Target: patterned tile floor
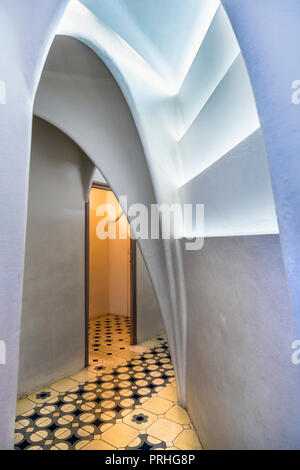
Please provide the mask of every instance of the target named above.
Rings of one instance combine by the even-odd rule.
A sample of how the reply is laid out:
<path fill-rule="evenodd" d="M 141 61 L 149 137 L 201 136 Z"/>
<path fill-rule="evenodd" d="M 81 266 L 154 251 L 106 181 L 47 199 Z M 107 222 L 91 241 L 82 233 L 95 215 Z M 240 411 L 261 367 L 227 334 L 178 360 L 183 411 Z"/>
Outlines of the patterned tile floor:
<path fill-rule="evenodd" d="M 89 329 L 90 354 L 90 366 L 68 377 L 20 399 L 17 404 L 17 415 L 15 429 L 15 448 L 19 450 L 121 450 L 142 449 L 195 450 L 201 447 L 186 411 L 178 405 L 174 372 L 166 339 L 163 335 L 136 346 L 130 346 L 130 319 L 115 315 L 106 315 L 91 321 Z"/>

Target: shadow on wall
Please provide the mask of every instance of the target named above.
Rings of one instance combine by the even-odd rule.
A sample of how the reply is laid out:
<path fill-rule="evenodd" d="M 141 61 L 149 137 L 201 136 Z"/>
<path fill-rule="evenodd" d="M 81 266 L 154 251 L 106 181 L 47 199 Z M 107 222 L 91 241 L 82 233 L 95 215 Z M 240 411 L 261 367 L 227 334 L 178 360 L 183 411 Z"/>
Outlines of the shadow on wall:
<path fill-rule="evenodd" d="M 33 125 L 29 188 L 27 234 L 22 313 L 22 321 L 20 349 L 19 384 L 18 393 L 21 395 L 53 381 L 79 369 L 84 366 L 84 331 L 85 327 L 84 312 L 84 272 L 85 202 L 83 197 L 82 176 L 83 160 L 87 158 L 77 146 L 59 130 L 41 119 L 34 118 Z"/>
<path fill-rule="evenodd" d="M 137 343 L 145 341 L 155 336 L 164 332 L 164 328 L 157 298 L 147 268 L 143 259 L 142 254 L 137 243 L 136 263 L 137 277 Z"/>
<path fill-rule="evenodd" d="M 291 345 L 294 338 L 293 318 L 278 235 L 206 238 L 203 250 L 198 252 L 185 252 L 184 259 L 187 275 L 188 318 L 187 407 L 205 449 L 300 449 L 300 407 L 299 398 L 300 380 L 299 369 L 291 363 Z"/>
<path fill-rule="evenodd" d="M 85 302 L 84 279 L 85 261 L 84 257 L 85 233 L 85 207 L 83 181 L 88 158 L 75 143 L 59 130 L 42 119 L 34 118 L 33 123 L 31 164 L 30 169 L 27 233 L 23 296 L 18 395 L 24 394 L 62 378 L 84 367 L 85 343 Z M 137 286 L 138 312 L 138 341 L 149 339 L 162 331 L 162 321 L 157 301 L 151 300 L 156 298 L 143 257 L 139 256 L 137 260 L 137 271 L 139 278 Z"/>

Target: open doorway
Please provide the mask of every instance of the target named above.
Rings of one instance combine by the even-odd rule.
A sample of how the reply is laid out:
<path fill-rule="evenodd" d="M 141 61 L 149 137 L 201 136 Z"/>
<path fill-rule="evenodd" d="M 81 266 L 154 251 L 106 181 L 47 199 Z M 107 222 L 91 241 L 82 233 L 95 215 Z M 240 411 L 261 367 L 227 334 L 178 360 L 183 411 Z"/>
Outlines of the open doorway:
<path fill-rule="evenodd" d="M 137 343 L 136 334 L 136 242 L 130 238 L 129 225 L 117 199 L 108 184 L 94 182 L 92 186 L 89 200 L 86 206 L 86 337 L 86 351 L 85 360 L 86 366 L 91 366 L 114 357 L 124 357 L 127 347 Z M 98 209 L 108 204 L 115 208 L 115 213 L 112 218 L 108 217 L 108 222 L 116 233 L 116 238 L 103 238 L 99 237 L 98 228 L 103 221 L 105 214 Z"/>

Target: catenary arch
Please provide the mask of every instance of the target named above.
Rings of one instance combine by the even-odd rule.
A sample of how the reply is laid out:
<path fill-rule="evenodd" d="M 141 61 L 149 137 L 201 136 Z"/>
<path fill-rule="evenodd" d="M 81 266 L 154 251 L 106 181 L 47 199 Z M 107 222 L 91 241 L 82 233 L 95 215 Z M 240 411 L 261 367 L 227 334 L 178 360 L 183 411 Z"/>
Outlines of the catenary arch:
<path fill-rule="evenodd" d="M 118 84 L 114 79 L 110 71 L 99 57 L 88 47 L 79 40 L 65 36 L 56 36 L 47 59 L 35 98 L 34 114 L 54 125 L 72 139 L 84 152 L 101 172 L 117 196 L 127 195 L 128 205 L 142 203 L 148 208 L 157 201 L 143 147 L 139 134 L 126 100 Z M 179 386 L 184 387 L 184 383 L 180 381 L 180 360 L 177 355 L 180 349 L 175 343 L 171 302 L 169 298 L 169 275 L 166 269 L 164 246 L 162 240 L 138 240 L 141 250 L 156 292 L 171 349 Z M 72 57 L 74 62 L 63 60 L 67 57 Z M 83 61 L 85 69 L 81 68 Z M 88 168 L 90 173 L 94 168 Z"/>
<path fill-rule="evenodd" d="M 202 21 L 207 23 L 202 35 L 196 41 L 193 55 L 177 90 L 164 78 L 158 62 L 150 60 L 153 50 L 157 48 L 142 35 L 129 42 L 125 30 L 129 25 L 127 16 L 122 17 L 123 32 L 111 27 L 108 12 L 102 17 L 102 12 L 82 5 L 86 2 L 71 2 L 57 32 L 78 40 L 85 44 L 101 58 L 115 78 L 131 111 L 143 148 L 143 153 L 152 185 L 155 202 L 171 203 L 176 202 L 195 204 L 202 196 L 196 175 L 207 182 L 207 169 L 202 160 L 205 153 L 210 154 L 212 143 L 219 142 L 214 150 L 213 169 L 220 176 L 222 169 L 220 162 L 230 160 L 230 154 L 225 154 L 259 127 L 259 122 L 248 75 L 230 24 L 217 0 L 211 11 L 201 11 Z M 182 260 L 182 245 L 171 240 L 160 244 L 164 267 L 161 273 L 165 281 L 162 298 L 168 299 L 167 329 L 178 381 L 180 402 L 184 404 L 186 357 L 186 327 L 187 317 L 185 275 Z M 263 209 L 258 213 L 255 199 L 253 203 L 253 189 L 250 183 L 242 193 L 242 197 L 236 199 L 229 181 L 228 199 L 233 208 L 233 221 L 225 221 L 225 235 L 234 235 L 237 226 L 239 233 L 261 232 L 260 221 L 268 220 L 261 230 L 276 230 L 276 217 L 267 167 L 263 178 Z M 76 101 L 67 86 L 63 84 L 63 75 L 56 70 L 49 70 L 47 74 L 48 89 L 59 90 L 57 84 L 69 94 L 73 106 Z M 204 132 L 207 138 L 201 139 L 201 129 L 214 129 L 214 121 L 218 116 L 230 111 L 234 107 L 234 112 L 219 129 L 217 140 L 212 132 Z M 212 64 L 219 65 L 206 73 L 201 64 L 208 51 L 215 56 Z M 204 90 L 204 94 L 195 95 L 195 77 L 200 75 L 209 85 L 198 89 Z M 214 194 L 215 181 L 209 187 L 204 202 L 206 206 L 215 205 Z M 210 226 L 220 228 L 220 218 L 210 211 Z M 253 166 L 252 160 L 246 158 L 241 167 L 248 175 Z M 229 84 L 235 95 L 239 91 L 236 107 L 232 105 L 231 95 L 227 100 Z M 262 139 L 258 139 L 259 154 L 264 165 L 266 159 Z M 227 49 L 221 53 L 227 60 L 220 60 L 218 51 L 223 43 Z M 252 215 L 249 222 L 240 223 L 245 212 Z M 243 187 L 243 179 L 234 168 L 234 174 Z M 188 227 L 187 236 L 194 235 L 192 227 Z M 82 87 L 87 96 L 90 85 Z M 143 54 L 136 42 L 143 43 Z M 97 121 L 96 112 L 92 121 L 94 126 Z M 222 113 L 217 112 L 222 103 Z M 80 125 L 72 134 L 80 131 Z M 239 81 L 242 75 L 243 87 Z M 96 154 L 96 149 L 91 153 Z"/>

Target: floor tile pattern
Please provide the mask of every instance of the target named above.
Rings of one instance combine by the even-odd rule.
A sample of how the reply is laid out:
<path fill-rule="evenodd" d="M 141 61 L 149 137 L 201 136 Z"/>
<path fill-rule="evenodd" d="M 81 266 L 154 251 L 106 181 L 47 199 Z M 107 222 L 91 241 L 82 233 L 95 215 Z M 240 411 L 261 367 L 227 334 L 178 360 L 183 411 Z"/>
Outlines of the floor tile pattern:
<path fill-rule="evenodd" d="M 119 357 L 123 359 L 129 355 L 124 354 L 127 349 L 130 342 L 130 330 L 131 332 L 130 318 L 118 315 L 106 315 L 97 318 L 89 322 L 89 361 L 90 365 L 100 362 L 105 358 L 108 359 L 114 357 Z"/>
<path fill-rule="evenodd" d="M 65 379 L 61 380 L 23 398 L 17 404 L 17 415 L 15 429 L 15 449 L 20 450 L 71 450 L 140 449 L 144 450 L 157 449 L 199 449 L 200 445 L 186 411 L 177 405 L 177 397 L 174 373 L 167 341 L 163 335 L 137 346 L 130 346 L 130 322 L 127 318 L 114 315 L 107 315 L 91 321 L 89 330 L 90 344 L 90 366 Z"/>

